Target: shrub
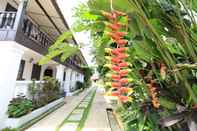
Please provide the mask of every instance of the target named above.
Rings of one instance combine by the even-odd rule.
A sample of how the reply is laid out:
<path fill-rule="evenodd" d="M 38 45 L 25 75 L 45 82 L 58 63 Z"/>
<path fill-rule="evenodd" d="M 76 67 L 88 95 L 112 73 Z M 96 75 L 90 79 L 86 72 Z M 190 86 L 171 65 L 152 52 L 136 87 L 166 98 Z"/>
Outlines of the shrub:
<path fill-rule="evenodd" d="M 82 82 L 78 81 L 76 83 L 76 90 L 81 89 L 85 88 L 84 87 Z"/>
<path fill-rule="evenodd" d="M 14 128 L 7 127 L 7 128 L 2 129 L 2 131 L 18 131 L 18 129 Z"/>
<path fill-rule="evenodd" d="M 20 96 L 16 98 L 13 98 L 10 102 L 9 106 L 8 107 L 8 116 L 12 118 L 17 118 L 27 114 L 32 111 L 33 107 L 33 105 L 32 101 L 24 97 L 20 97 Z"/>
<path fill-rule="evenodd" d="M 55 78 L 51 77 L 44 77 L 44 81 L 45 81 L 43 84 L 42 90 L 46 97 L 46 100 L 48 103 L 58 98 L 59 98 L 60 94 L 60 84 Z"/>

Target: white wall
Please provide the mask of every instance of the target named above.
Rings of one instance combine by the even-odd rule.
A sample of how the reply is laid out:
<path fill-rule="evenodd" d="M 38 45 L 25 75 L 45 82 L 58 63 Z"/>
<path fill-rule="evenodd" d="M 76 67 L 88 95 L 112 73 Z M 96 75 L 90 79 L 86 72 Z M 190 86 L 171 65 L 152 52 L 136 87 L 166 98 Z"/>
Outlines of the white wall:
<path fill-rule="evenodd" d="M 20 63 L 22 56 L 24 52 L 24 48 L 18 44 L 14 42 L 8 41 L 0 41 L 0 62 L 1 60 L 0 69 L 0 129 L 3 128 L 4 124 L 3 124 L 5 120 L 7 117 L 6 113 L 9 102 L 13 97 L 14 95 L 16 80 Z"/>
<path fill-rule="evenodd" d="M 0 0 L 0 11 L 4 11 L 7 4 L 7 0 Z"/>

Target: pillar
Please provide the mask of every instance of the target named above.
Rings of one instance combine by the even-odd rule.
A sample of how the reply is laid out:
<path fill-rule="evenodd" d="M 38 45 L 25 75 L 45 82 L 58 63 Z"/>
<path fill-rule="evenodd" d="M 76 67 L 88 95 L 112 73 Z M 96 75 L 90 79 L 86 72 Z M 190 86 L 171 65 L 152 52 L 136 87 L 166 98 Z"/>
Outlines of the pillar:
<path fill-rule="evenodd" d="M 2 127 L 3 129 L 4 127 L 4 123 L 7 118 L 7 114 L 6 113 L 9 102 L 13 97 L 14 95 L 16 81 L 19 68 L 21 59 L 24 52 L 24 48 L 15 42 L 9 41 L 1 41 L 0 44 L 0 59 L 1 63 L 0 74 L 0 124 L 0 131 Z"/>
<path fill-rule="evenodd" d="M 33 63 L 31 62 L 27 61 L 26 60 L 23 74 L 23 78 L 28 81 L 32 80 L 31 79 L 31 75 L 33 67 Z"/>
<path fill-rule="evenodd" d="M 63 86 L 62 88 L 63 83 L 64 69 L 65 67 L 63 65 L 59 65 L 57 66 L 56 67 L 56 77 L 55 77 L 61 84 L 61 90 L 63 90 Z"/>
<path fill-rule="evenodd" d="M 66 71 L 66 76 L 64 86 L 64 90 L 67 94 L 68 96 L 70 92 L 71 80 L 71 76 L 72 70 L 69 68 L 68 68 L 64 71 Z"/>

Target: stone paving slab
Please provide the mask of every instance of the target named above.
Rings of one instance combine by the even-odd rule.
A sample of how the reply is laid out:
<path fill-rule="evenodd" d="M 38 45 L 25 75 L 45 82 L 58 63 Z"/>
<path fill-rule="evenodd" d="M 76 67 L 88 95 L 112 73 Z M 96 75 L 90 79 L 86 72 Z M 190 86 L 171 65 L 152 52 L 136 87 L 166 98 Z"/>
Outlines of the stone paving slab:
<path fill-rule="evenodd" d="M 71 114 L 67 120 L 70 121 L 80 121 L 83 115 L 83 113 L 78 113 L 80 114 Z"/>
<path fill-rule="evenodd" d="M 78 123 L 67 123 L 59 130 L 62 131 L 76 131 L 77 127 L 78 127 Z"/>
<path fill-rule="evenodd" d="M 79 105 L 79 101 L 80 101 L 90 92 L 88 91 L 92 89 L 90 88 L 81 93 L 77 96 L 66 97 L 65 102 L 66 100 L 66 104 L 52 113 L 47 116 L 29 128 L 25 130 L 28 131 L 55 131 L 58 125 L 60 125 L 62 121 L 64 121 L 66 117 L 70 114 L 77 105 L 78 103 Z M 70 130 L 65 130 L 68 131 Z"/>
<path fill-rule="evenodd" d="M 111 131 L 110 125 L 109 123 L 107 114 L 106 109 L 108 106 L 104 98 L 102 91 L 98 88 L 91 108 L 87 119 L 84 127 L 82 130 L 83 131 Z"/>
<path fill-rule="evenodd" d="M 81 109 L 76 109 L 71 113 L 74 114 L 80 114 L 78 113 L 83 114 L 84 110 L 84 109 L 79 108 Z"/>

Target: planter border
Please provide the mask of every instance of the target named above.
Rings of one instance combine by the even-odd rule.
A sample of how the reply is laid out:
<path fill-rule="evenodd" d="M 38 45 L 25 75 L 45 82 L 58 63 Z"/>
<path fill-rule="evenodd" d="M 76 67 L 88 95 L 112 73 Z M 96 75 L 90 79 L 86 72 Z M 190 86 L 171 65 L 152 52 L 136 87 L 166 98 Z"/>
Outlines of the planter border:
<path fill-rule="evenodd" d="M 26 122 L 22 124 L 17 126 L 18 127 L 14 127 L 12 128 L 16 128 L 20 131 L 22 131 L 26 129 L 31 126 L 37 122 L 41 120 L 48 115 L 64 105 L 65 103 L 66 102 L 60 100 L 62 99 L 64 100 L 63 96 L 62 98 L 60 98 L 50 103 L 49 103 L 46 105 L 33 111 L 34 112 L 39 111 L 37 110 L 41 110 L 41 109 L 46 107 L 54 102 L 58 101 L 59 100 L 60 102 L 54 105 L 50 108 L 48 107 L 50 109 L 48 109 L 37 116 L 36 116 L 30 120 L 29 120 Z M 21 118 L 29 115 L 29 114 L 22 116 Z M 12 119 L 13 118 L 7 118 L 9 119 L 7 120 L 11 119 Z M 17 118 L 16 119 L 19 119 L 21 119 L 19 118 Z M 15 118 L 14 117 L 13 119 L 15 119 Z M 30 115 L 31 113 L 32 113 L 31 111 Z M 9 126 L 8 124 L 7 126 Z"/>

